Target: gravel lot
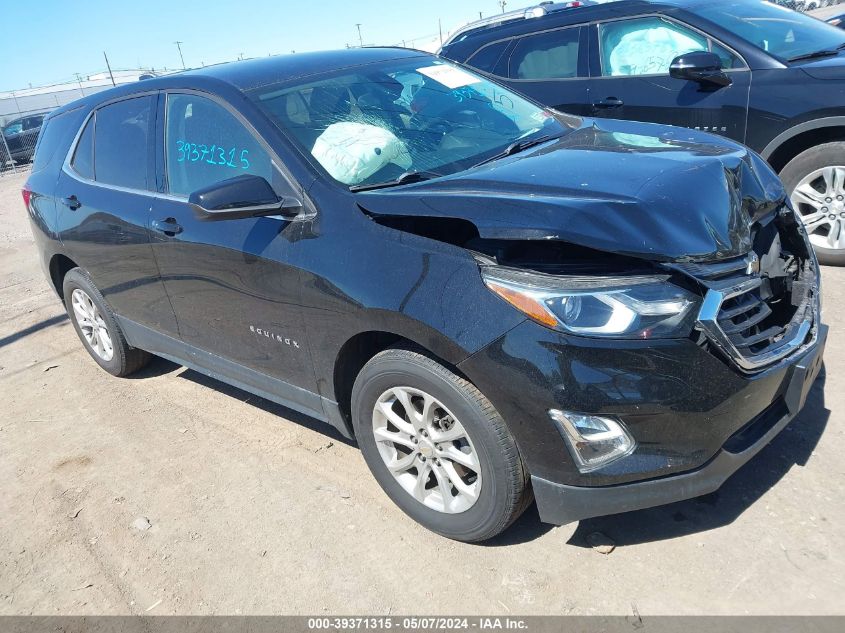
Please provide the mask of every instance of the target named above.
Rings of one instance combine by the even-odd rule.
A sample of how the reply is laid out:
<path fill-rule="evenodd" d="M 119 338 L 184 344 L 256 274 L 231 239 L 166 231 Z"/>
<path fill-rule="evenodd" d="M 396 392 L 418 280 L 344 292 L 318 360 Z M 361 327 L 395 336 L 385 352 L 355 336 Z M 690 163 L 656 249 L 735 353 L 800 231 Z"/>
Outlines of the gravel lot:
<path fill-rule="evenodd" d="M 322 424 L 161 359 L 131 379 L 115 379 L 99 369 L 84 351 L 38 265 L 19 191 L 25 175 L 0 177 L 0 533 L 0 614 L 238 614 L 242 613 L 353 614 L 845 614 L 845 510 L 843 445 L 845 424 L 845 344 L 840 316 L 845 312 L 844 269 L 824 269 L 825 318 L 831 326 L 825 376 L 815 384 L 807 408 L 777 439 L 714 495 L 655 509 L 587 521 L 559 529 L 540 524 L 533 508 L 506 534 L 487 545 L 465 545 L 443 539 L 411 523 L 379 490 L 356 448 Z M 588 536 L 599 531 L 617 545 L 609 555 L 590 548 Z"/>

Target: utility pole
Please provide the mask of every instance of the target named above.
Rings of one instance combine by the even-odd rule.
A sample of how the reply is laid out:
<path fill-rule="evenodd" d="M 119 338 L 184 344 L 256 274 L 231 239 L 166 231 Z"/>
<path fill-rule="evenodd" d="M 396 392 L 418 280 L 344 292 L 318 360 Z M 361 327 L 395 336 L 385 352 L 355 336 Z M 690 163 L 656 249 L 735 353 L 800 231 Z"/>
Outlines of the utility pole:
<path fill-rule="evenodd" d="M 108 70 L 113 86 L 117 86 L 116 85 L 110 65 L 105 50 L 103 53 L 107 66 Z"/>
<path fill-rule="evenodd" d="M 363 47 L 363 41 L 361 32 L 361 28 L 362 24 L 358 23 L 356 23 L 357 31 L 358 29 L 359 41 L 360 47 Z"/>
<path fill-rule="evenodd" d="M 20 107 L 17 98 L 16 94 L 15 96 L 15 91 L 11 91 L 11 94 L 15 103 L 15 105 L 18 115 L 22 114 L 21 113 Z"/>
<path fill-rule="evenodd" d="M 84 89 L 81 82 L 81 77 L 79 73 L 74 73 L 77 79 L 79 86 L 80 92 L 84 98 L 85 95 L 84 90 Z"/>
<path fill-rule="evenodd" d="M 174 44 L 176 44 L 179 52 L 181 61 L 183 67 L 183 71 L 186 68 L 183 55 L 181 49 L 181 45 L 182 41 L 175 41 Z"/>
<path fill-rule="evenodd" d="M 499 2 L 498 3 L 502 10 L 502 13 L 505 13 L 505 8 L 507 4 L 507 1 L 505 0 L 499 0 Z"/>
<path fill-rule="evenodd" d="M 439 33 L 439 37 L 441 46 L 441 48 L 443 44 L 442 23 L 442 22 L 440 18 L 438 20 Z"/>

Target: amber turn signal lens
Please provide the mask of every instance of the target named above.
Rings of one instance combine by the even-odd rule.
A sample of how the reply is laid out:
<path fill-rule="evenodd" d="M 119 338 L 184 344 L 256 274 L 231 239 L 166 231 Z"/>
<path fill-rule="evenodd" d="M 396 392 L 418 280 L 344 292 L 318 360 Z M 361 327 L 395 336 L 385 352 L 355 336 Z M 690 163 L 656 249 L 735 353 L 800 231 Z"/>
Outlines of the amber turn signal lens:
<path fill-rule="evenodd" d="M 528 295 L 488 279 L 485 284 L 499 296 L 517 309 L 533 319 L 549 327 L 555 328 L 558 324 L 558 321 L 546 308 L 542 302 Z"/>

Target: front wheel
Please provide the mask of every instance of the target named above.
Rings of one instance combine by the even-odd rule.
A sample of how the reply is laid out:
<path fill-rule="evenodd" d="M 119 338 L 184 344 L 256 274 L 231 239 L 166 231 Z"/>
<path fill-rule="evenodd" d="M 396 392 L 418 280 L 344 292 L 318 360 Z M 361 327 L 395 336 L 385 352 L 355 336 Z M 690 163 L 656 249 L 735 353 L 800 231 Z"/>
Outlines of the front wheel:
<path fill-rule="evenodd" d="M 799 154 L 785 166 L 780 175 L 793 206 L 801 218 L 821 264 L 845 266 L 845 142 L 832 142 L 813 147 Z"/>
<path fill-rule="evenodd" d="M 377 355 L 366 364 L 355 381 L 352 397 L 353 423 L 360 448 L 373 475 L 390 498 L 407 514 L 428 529 L 450 538 L 467 542 L 487 540 L 505 530 L 524 510 L 532 499 L 526 471 L 513 438 L 493 406 L 474 385 L 427 356 L 408 349 L 390 349 Z"/>

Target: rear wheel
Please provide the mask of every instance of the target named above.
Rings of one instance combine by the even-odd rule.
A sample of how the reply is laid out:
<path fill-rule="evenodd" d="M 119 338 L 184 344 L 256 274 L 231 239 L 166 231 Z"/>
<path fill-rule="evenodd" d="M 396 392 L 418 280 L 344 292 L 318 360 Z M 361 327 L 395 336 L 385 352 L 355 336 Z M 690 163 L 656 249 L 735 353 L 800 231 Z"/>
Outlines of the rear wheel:
<path fill-rule="evenodd" d="M 780 175 L 794 207 L 805 225 L 810 240 L 821 263 L 840 266 L 845 265 L 845 142 L 834 142 L 820 145 L 804 151 L 786 165 Z"/>
<path fill-rule="evenodd" d="M 63 294 L 67 311 L 77 333 L 86 349 L 92 357 L 103 369 L 116 376 L 126 376 L 136 371 L 148 363 L 151 357 L 149 353 L 129 346 L 111 310 L 96 287 L 82 268 L 73 268 L 66 274 L 63 284 Z"/>
<path fill-rule="evenodd" d="M 427 528 L 453 539 L 470 542 L 489 539 L 506 529 L 525 509 L 532 499 L 527 473 L 512 436 L 493 406 L 475 386 L 427 356 L 407 349 L 392 349 L 380 353 L 367 363 L 356 379 L 352 396 L 353 423 L 360 448 L 373 475 L 391 499 L 407 514 Z"/>

